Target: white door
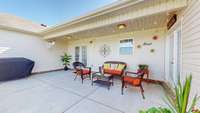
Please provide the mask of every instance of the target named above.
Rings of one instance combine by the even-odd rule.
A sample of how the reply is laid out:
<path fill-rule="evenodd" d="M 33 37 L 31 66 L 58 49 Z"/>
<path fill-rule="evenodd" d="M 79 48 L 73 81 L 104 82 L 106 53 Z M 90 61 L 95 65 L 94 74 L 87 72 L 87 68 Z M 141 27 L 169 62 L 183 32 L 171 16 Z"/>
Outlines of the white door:
<path fill-rule="evenodd" d="M 179 29 L 174 31 L 170 34 L 169 38 L 170 36 L 170 40 L 169 55 L 169 78 L 171 83 L 173 84 L 177 84 L 178 79 L 180 75 L 181 65 L 180 67 L 181 62 L 180 64 L 181 60 L 181 30 Z"/>
<path fill-rule="evenodd" d="M 87 65 L 87 46 L 76 46 L 75 49 L 75 61 L 77 62 L 81 62 L 86 65 Z"/>
<path fill-rule="evenodd" d="M 173 82 L 174 78 L 174 33 L 170 34 L 170 38 L 169 36 L 170 40 L 169 53 L 169 81 L 173 83 L 174 81 Z"/>

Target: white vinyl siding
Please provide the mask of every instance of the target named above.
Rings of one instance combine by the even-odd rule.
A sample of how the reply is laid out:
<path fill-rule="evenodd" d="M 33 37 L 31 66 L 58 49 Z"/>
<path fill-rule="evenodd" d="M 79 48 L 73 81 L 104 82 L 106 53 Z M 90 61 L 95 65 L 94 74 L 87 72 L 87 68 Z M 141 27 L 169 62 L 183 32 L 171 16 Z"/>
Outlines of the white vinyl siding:
<path fill-rule="evenodd" d="M 186 75 L 190 74 L 190 72 L 193 76 L 193 87 L 197 87 L 197 88 L 199 91 L 194 91 L 200 93 L 200 90 L 198 87 L 200 85 L 200 81 L 199 83 L 200 77 L 200 6 L 200 0 L 192 0 L 189 2 L 189 6 L 185 10 L 183 13 L 182 28 L 182 73 L 183 77 L 182 78 Z"/>

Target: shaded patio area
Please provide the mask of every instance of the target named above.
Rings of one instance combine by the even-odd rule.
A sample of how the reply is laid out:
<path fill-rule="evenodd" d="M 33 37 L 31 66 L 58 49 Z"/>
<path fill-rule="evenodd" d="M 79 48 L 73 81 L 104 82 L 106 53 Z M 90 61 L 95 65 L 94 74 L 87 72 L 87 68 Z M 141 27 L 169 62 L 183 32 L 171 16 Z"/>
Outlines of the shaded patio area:
<path fill-rule="evenodd" d="M 163 102 L 164 92 L 161 86 L 157 85 L 144 83 L 143 85 L 144 87 L 146 100 L 143 100 L 138 88 L 129 87 L 124 91 L 124 95 L 121 95 L 121 84 L 120 80 L 116 79 L 113 86 L 109 90 L 105 87 L 94 84 L 94 86 L 91 86 L 91 81 L 88 79 L 84 80 L 84 84 L 81 84 L 81 79 L 79 78 L 74 82 L 74 74 L 70 71 L 57 71 L 59 72 L 54 72 L 42 74 L 34 75 L 28 78 L 14 81 L 6 82 L 0 84 L 0 113 L 138 113 L 138 111 L 142 109 L 146 109 L 153 106 L 163 106 L 164 104 Z"/>

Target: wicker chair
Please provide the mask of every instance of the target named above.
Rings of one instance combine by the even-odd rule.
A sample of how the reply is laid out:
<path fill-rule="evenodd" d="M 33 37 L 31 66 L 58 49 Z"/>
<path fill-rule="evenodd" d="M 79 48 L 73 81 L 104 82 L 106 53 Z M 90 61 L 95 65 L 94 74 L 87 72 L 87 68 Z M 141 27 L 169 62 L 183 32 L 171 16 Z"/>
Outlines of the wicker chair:
<path fill-rule="evenodd" d="M 124 73 L 126 74 L 122 77 L 122 87 L 121 92 L 123 96 L 123 93 L 124 87 L 127 88 L 127 84 L 128 84 L 135 87 L 139 87 L 140 88 L 143 99 L 145 99 L 143 86 L 142 85 L 142 81 L 145 74 L 145 72 L 141 70 L 137 72 L 132 72 L 128 71 Z M 134 77 L 130 76 L 131 74 L 133 75 L 137 75 Z"/>
<path fill-rule="evenodd" d="M 82 84 L 83 82 L 83 81 L 88 75 L 90 78 L 91 72 L 91 68 L 90 67 L 86 67 L 83 63 L 79 62 L 74 62 L 73 65 L 75 71 L 74 72 L 76 75 L 74 79 L 75 81 L 77 77 L 77 76 L 81 76 Z"/>

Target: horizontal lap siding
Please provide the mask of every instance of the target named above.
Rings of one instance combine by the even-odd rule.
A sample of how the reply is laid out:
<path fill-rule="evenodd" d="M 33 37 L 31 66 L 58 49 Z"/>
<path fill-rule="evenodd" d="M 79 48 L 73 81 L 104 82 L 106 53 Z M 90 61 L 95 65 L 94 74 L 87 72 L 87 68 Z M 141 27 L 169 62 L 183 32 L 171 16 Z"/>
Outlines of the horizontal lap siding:
<path fill-rule="evenodd" d="M 199 93 L 200 95 L 200 89 L 199 91 L 195 90 L 194 89 L 198 88 L 198 87 L 200 84 L 199 82 L 200 78 L 200 0 L 191 0 L 189 3 L 189 5 L 185 10 L 183 13 L 182 30 L 182 60 L 183 76 L 187 75 L 191 73 L 193 76 L 193 90 L 192 92 L 195 93 Z"/>

